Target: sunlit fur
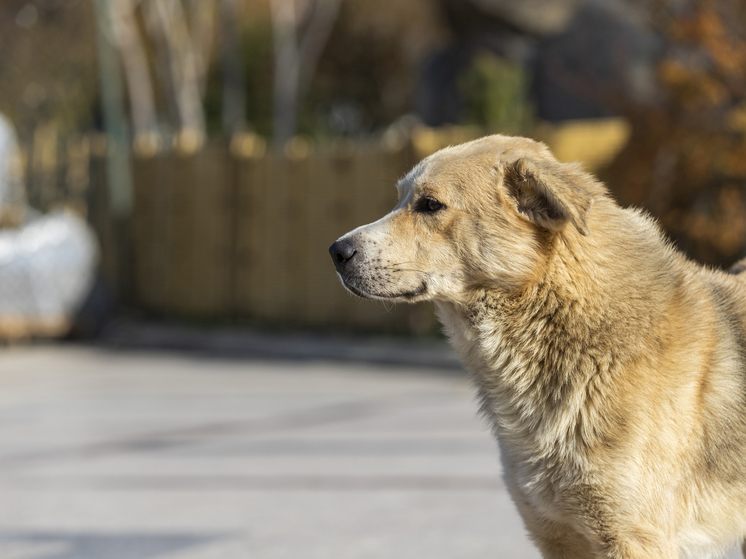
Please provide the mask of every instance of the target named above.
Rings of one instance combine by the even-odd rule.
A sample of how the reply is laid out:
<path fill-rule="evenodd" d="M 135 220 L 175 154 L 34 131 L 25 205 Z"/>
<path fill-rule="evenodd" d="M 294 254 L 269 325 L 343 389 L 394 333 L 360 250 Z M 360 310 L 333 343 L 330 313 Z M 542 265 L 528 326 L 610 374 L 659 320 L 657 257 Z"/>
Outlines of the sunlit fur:
<path fill-rule="evenodd" d="M 619 208 L 602 185 L 573 165 L 557 163 L 544 145 L 522 138 L 492 136 L 437 152 L 420 163 L 399 183 L 400 201 L 390 214 L 345 236 L 360 248 L 357 263 L 340 276 L 360 295 L 387 300 L 434 300 L 449 338 L 475 380 L 484 413 L 498 438 L 507 486 L 533 540 L 547 559 L 713 557 L 746 535 L 746 285 L 742 276 L 699 267 L 672 248 L 651 219 L 638 210 Z M 445 205 L 437 212 L 423 213 L 416 205 L 426 194 Z"/>

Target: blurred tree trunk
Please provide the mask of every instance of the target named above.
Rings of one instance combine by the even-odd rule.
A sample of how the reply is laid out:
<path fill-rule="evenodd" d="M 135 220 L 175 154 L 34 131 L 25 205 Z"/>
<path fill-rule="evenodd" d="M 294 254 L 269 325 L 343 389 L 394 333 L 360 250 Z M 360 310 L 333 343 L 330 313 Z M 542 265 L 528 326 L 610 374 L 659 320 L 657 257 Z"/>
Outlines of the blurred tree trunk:
<path fill-rule="evenodd" d="M 175 85 L 169 54 L 169 50 L 165 34 L 162 28 L 156 5 L 156 0 L 148 0 L 142 4 L 142 14 L 151 43 L 154 56 L 156 79 L 162 96 L 163 96 L 166 120 L 174 129 L 178 129 L 180 125 L 180 118 L 176 103 Z"/>
<path fill-rule="evenodd" d="M 188 0 L 187 5 L 189 12 L 189 29 L 191 29 L 191 41 L 193 48 L 198 86 L 201 98 L 204 99 L 206 88 L 210 61 L 215 35 L 215 9 L 214 0 Z"/>
<path fill-rule="evenodd" d="M 301 101 L 309 85 L 319 59 L 339 12 L 340 0 L 270 0 L 272 18 L 275 62 L 274 67 L 274 105 L 273 109 L 274 141 L 276 145 L 283 145 L 295 134 L 297 126 L 297 115 Z"/>
<path fill-rule="evenodd" d="M 110 211 L 117 219 L 128 219 L 131 213 L 132 199 L 129 160 L 129 133 L 124 105 L 124 100 L 120 69 L 118 62 L 116 46 L 113 42 L 114 30 L 112 0 L 97 0 L 95 4 L 98 24 L 98 54 L 101 84 L 101 91 L 104 126 L 107 140 L 107 171 Z"/>
<path fill-rule="evenodd" d="M 212 2 L 205 0 L 193 3 L 194 15 L 191 33 L 188 20 L 183 6 L 180 0 L 150 0 L 143 4 L 145 18 L 154 43 L 158 70 L 165 91 L 175 109 L 176 128 L 178 132 L 177 141 L 180 147 L 187 151 L 194 151 L 202 145 L 206 133 L 205 118 L 202 102 L 209 59 L 209 49 L 212 42 L 212 16 L 206 17 L 212 8 Z"/>
<path fill-rule="evenodd" d="M 129 97 L 130 110 L 135 150 L 150 153 L 158 149 L 157 128 L 158 124 L 153 85 L 148 64 L 148 60 L 143 41 L 135 16 L 136 7 L 133 0 L 116 0 L 113 5 L 113 19 L 120 55 L 124 68 Z"/>
<path fill-rule="evenodd" d="M 112 0 L 96 0 L 95 4 L 98 26 L 97 43 L 104 128 L 106 135 L 106 179 L 108 203 L 108 214 L 111 218 L 110 225 L 106 227 L 114 242 L 115 250 L 110 252 L 115 255 L 112 266 L 108 271 L 107 277 L 120 299 L 126 302 L 132 301 L 132 252 L 130 219 L 132 211 L 133 201 L 130 161 L 130 138 L 127 121 L 117 48 L 114 43 L 115 33 Z"/>
<path fill-rule="evenodd" d="M 242 47 L 240 33 L 237 0 L 220 0 L 220 33 L 223 83 L 222 96 L 222 127 L 224 134 L 230 137 L 235 133 L 240 132 L 246 128 L 246 101 L 245 78 L 241 52 Z"/>

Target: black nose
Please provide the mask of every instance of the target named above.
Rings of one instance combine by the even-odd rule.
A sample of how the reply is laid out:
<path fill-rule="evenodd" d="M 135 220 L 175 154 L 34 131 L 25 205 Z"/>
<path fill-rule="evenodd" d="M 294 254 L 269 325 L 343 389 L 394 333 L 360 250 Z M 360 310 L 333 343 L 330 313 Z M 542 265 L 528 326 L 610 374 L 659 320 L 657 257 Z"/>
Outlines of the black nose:
<path fill-rule="evenodd" d="M 331 256 L 337 269 L 341 270 L 347 262 L 353 258 L 357 252 L 354 243 L 349 240 L 342 240 L 334 243 L 329 250 Z"/>

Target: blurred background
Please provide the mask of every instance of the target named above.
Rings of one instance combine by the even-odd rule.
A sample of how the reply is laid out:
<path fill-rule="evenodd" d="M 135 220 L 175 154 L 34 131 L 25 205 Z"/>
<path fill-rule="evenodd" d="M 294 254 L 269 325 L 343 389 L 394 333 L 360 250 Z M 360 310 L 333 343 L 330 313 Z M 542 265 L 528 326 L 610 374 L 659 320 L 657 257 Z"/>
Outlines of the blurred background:
<path fill-rule="evenodd" d="M 726 266 L 744 254 L 746 151 L 744 7 L 736 0 L 563 0 L 559 1 L 445 0 L 198 0 L 8 0 L 0 3 L 0 73 L 2 233 L 10 248 L 29 227 L 59 224 L 71 239 L 57 243 L 60 255 L 43 243 L 56 265 L 36 264 L 36 257 L 17 253 L 0 268 L 0 329 L 13 338 L 66 332 L 93 336 L 111 313 L 259 327 L 429 335 L 437 331 L 430 306 L 394 307 L 354 300 L 341 290 L 324 253 L 331 242 L 352 227 L 374 220 L 393 207 L 395 181 L 419 159 L 441 147 L 494 132 L 528 135 L 547 142 L 561 160 L 578 160 L 608 183 L 622 204 L 642 206 L 656 216 L 676 244 L 696 260 Z M 39 303 L 52 283 L 27 279 L 45 272 L 58 280 L 60 305 Z M 74 324 L 81 298 L 94 299 Z M 94 235 L 86 241 L 81 222 L 87 222 Z"/>
<path fill-rule="evenodd" d="M 339 285 L 326 249 L 340 234 L 383 215 L 395 205 L 395 182 L 417 161 L 440 148 L 491 133 L 521 134 L 545 141 L 561 161 L 578 161 L 605 181 L 621 204 L 641 206 L 656 217 L 676 245 L 699 262 L 726 267 L 746 254 L 746 3 L 736 0 L 155 0 L 3 0 L 0 4 L 0 339 L 5 395 L 0 404 L 0 462 L 14 472 L 0 482 L 15 487 L 26 512 L 18 517 L 18 502 L 0 514 L 1 557 L 60 558 L 375 556 L 475 557 L 501 546 L 517 557 L 534 557 L 499 482 L 497 456 L 477 419 L 459 365 L 443 342 L 430 304 L 389 306 L 352 298 Z M 194 515 L 148 540 L 138 520 L 173 518 L 206 499 L 234 519 L 302 523 L 310 536 L 285 539 L 268 528 L 261 545 L 223 533 L 244 529 Z M 243 490 L 256 500 L 242 513 L 222 497 Z M 359 524 L 349 521 L 350 502 L 372 509 Z M 506 523 L 495 533 L 491 518 L 504 501 Z M 338 511 L 300 519 L 297 507 Z M 328 542 L 342 522 L 347 531 L 337 548 Z M 180 497 L 163 501 L 148 493 L 166 488 Z M 418 513 L 387 516 L 383 511 L 402 505 Z M 361 538 L 372 526 L 381 528 L 379 540 Z M 466 507 L 476 516 L 472 523 L 457 514 Z M 106 502 L 120 512 L 96 515 Z M 461 539 L 442 536 L 458 524 Z M 390 395 L 405 411 L 391 412 Z M 298 470 L 277 478 L 291 462 Z M 416 545 L 412 533 L 430 533 Z"/>

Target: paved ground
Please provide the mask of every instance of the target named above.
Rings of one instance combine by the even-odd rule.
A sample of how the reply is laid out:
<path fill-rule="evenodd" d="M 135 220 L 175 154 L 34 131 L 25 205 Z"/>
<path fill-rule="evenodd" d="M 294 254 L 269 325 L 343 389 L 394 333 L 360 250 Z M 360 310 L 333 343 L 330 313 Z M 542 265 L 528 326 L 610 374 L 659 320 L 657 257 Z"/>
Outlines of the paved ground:
<path fill-rule="evenodd" d="M 537 558 L 501 483 L 496 448 L 483 425 L 476 419 L 471 387 L 459 370 L 444 368 L 435 373 L 418 366 L 324 361 L 295 355 L 293 360 L 222 357 L 203 352 L 183 353 L 63 346 L 3 349 L 0 360 L 0 559 L 401 559 Z"/>
<path fill-rule="evenodd" d="M 155 559 L 468 558 L 497 557 L 536 558 L 499 479 L 496 447 L 475 414 L 471 388 L 458 371 L 429 373 L 415 367 L 314 361 L 253 360 L 178 353 L 121 351 L 71 346 L 3 349 L 0 365 L 0 559 Z"/>

